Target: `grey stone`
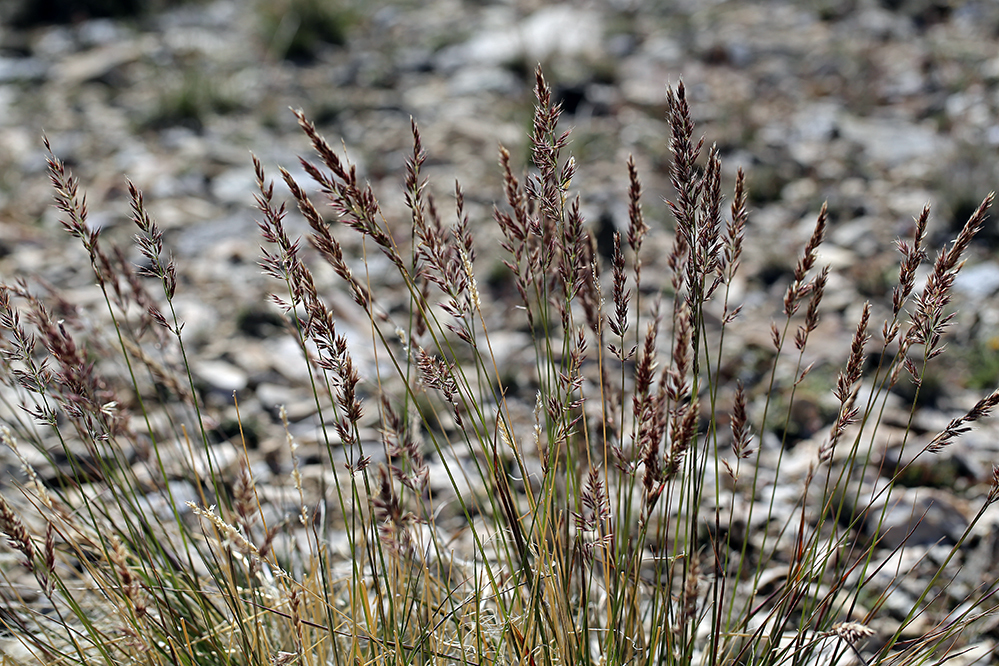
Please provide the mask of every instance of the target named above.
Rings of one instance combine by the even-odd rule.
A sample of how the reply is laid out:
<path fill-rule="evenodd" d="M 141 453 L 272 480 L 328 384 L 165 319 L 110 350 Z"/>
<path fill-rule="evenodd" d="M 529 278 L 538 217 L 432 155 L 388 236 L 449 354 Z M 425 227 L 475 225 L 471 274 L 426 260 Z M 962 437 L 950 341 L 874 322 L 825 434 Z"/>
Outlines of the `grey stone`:
<path fill-rule="evenodd" d="M 843 136 L 858 145 L 870 159 L 883 163 L 890 167 L 899 165 L 910 160 L 923 159 L 939 159 L 948 153 L 951 147 L 947 140 L 925 125 L 918 125 L 902 120 L 867 118 L 844 116 L 840 122 Z"/>
<path fill-rule="evenodd" d="M 49 71 L 49 65 L 36 58 L 16 58 L 0 56 L 0 83 L 10 83 L 17 82 L 21 83 L 40 82 L 47 78 Z"/>
<path fill-rule="evenodd" d="M 887 503 L 876 505 L 869 511 L 865 524 L 873 537 L 876 528 L 881 547 L 893 549 L 903 545 L 930 545 L 940 543 L 955 543 L 969 523 L 955 500 L 950 498 L 942 491 L 896 487 Z M 883 517 L 881 509 L 886 506 Z"/>

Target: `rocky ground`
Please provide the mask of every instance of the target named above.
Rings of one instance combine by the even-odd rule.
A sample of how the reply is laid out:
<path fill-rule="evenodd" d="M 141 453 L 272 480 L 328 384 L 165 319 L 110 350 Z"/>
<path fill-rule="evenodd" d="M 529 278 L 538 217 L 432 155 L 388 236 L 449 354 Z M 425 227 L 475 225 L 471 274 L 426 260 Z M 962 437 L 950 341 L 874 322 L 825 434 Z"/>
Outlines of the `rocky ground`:
<path fill-rule="evenodd" d="M 262 478 L 289 471 L 276 404 L 287 404 L 292 432 L 306 446 L 319 446 L 304 367 L 292 339 L 281 334 L 265 298 L 277 287 L 260 272 L 251 149 L 273 178 L 281 164 L 307 184 L 296 157 L 311 152 L 288 107 L 301 108 L 372 184 L 389 219 L 404 221 L 403 163 L 411 148 L 410 115 L 418 121 L 430 159 L 425 169 L 440 202 L 450 202 L 456 178 L 462 185 L 478 244 L 480 276 L 499 267 L 490 207 L 503 196 L 496 148 L 501 142 L 524 165 L 535 63 L 540 62 L 563 104 L 579 169 L 575 182 L 589 223 L 599 232 L 626 225 L 627 157 L 633 153 L 645 185 L 645 213 L 653 228 L 646 274 L 666 285 L 664 261 L 672 223 L 662 197 L 670 197 L 663 90 L 683 79 L 699 131 L 720 148 L 728 191 L 739 166 L 749 173 L 751 214 L 739 295 L 747 303 L 730 348 L 764 348 L 797 252 L 809 235 L 822 202 L 828 202 L 831 227 L 819 261 L 832 266 L 821 326 L 814 335 L 819 382 L 802 395 L 793 451 L 803 461 L 814 452 L 813 435 L 831 419 L 829 389 L 864 301 L 872 300 L 878 329 L 898 271 L 892 240 L 910 233 L 912 218 L 930 201 L 932 247 L 951 239 L 980 200 L 999 183 L 999 4 L 984 0 L 704 1 L 613 0 L 551 4 L 537 0 L 360 3 L 343 15 L 344 44 L 315 43 L 294 54 L 296 28 L 247 1 L 182 2 L 133 20 L 86 18 L 65 25 L 0 26 L 0 274 L 6 282 L 25 276 L 56 286 L 74 304 L 102 306 L 84 250 L 62 233 L 51 200 L 41 134 L 80 177 L 87 192 L 91 224 L 122 243 L 132 235 L 125 175 L 144 191 L 149 211 L 163 228 L 183 276 L 177 299 L 195 374 L 223 418 L 231 416 L 231 391 L 239 391 L 241 418 L 257 425 L 258 448 L 271 463 L 257 467 Z M 999 230 L 993 216 L 956 284 L 958 311 L 949 349 L 916 416 L 919 431 L 936 432 L 999 381 L 996 293 L 999 289 Z M 927 544 L 954 536 L 982 496 L 999 444 L 988 426 L 954 445 L 925 472 L 949 469 L 918 537 Z M 363 377 L 372 380 L 376 360 L 348 298 L 334 295 Z M 966 584 L 989 573 L 996 518 L 982 527 Z M 879 444 L 881 456 L 905 423 L 906 395 L 890 406 Z M 527 362 L 528 342 L 514 335 L 508 341 L 510 363 Z M 903 523 L 926 496 L 913 493 L 897 510 Z"/>

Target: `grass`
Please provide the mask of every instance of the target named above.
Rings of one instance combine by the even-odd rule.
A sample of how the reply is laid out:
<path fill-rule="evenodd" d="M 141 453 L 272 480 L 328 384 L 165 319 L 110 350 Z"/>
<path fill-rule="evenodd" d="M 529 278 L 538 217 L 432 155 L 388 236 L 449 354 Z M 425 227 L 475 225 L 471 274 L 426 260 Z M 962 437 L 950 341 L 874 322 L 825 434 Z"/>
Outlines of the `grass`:
<path fill-rule="evenodd" d="M 345 44 L 351 27 L 359 21 L 359 12 L 355 6 L 344 0 L 280 0 L 276 2 L 259 2 L 256 9 L 262 37 L 273 57 L 305 62 L 315 60 L 323 45 L 341 46 Z"/>
<path fill-rule="evenodd" d="M 138 267 L 86 225 L 87 206 L 76 179 L 50 150 L 49 167 L 65 229 L 85 246 L 112 325 L 108 328 L 26 279 L 0 288 L 3 373 L 12 418 L 1 438 L 22 466 L 18 484 L 0 494 L 0 527 L 12 555 L 3 563 L 1 626 L 22 648 L 5 653 L 4 663 L 286 664 L 726 664 L 943 663 L 978 641 L 975 622 L 994 612 L 995 578 L 951 594 L 976 524 L 999 497 L 999 471 L 968 491 L 978 508 L 964 533 L 933 551 L 894 535 L 886 548 L 884 516 L 907 476 L 902 464 L 879 485 L 866 481 L 889 391 L 906 374 L 917 386 L 942 352 L 952 282 L 993 198 L 985 197 L 953 242 L 940 250 L 918 289 L 929 209 L 917 215 L 911 240 L 901 241 L 898 280 L 883 323 L 865 303 L 840 372 L 824 386 L 838 403 L 800 486 L 781 482 L 787 447 L 771 445 L 756 423 L 789 433 L 829 272 L 816 263 L 827 220 L 823 207 L 775 312 L 768 363 L 751 386 L 731 379 L 725 343 L 740 320 L 740 306 L 729 297 L 740 266 L 749 194 L 741 170 L 724 207 L 719 152 L 696 139 L 682 83 L 667 92 L 675 225 L 668 277 L 643 272 L 643 244 L 654 231 L 643 217 L 640 174 L 629 160 L 629 227 L 614 237 L 611 265 L 603 272 L 571 184 L 575 169 L 548 85 L 538 69 L 529 172 L 520 177 L 505 148 L 499 152 L 506 201 L 495 207 L 507 272 L 520 305 L 489 304 L 477 285 L 476 232 L 456 186 L 454 222 L 446 225 L 420 171 L 426 158 L 415 121 L 405 183 L 408 220 L 385 220 L 374 193 L 300 112 L 297 116 L 317 155 L 301 164 L 323 194 L 317 204 L 284 169 L 280 175 L 310 229 L 308 246 L 286 234 L 287 211 L 255 157 L 263 266 L 308 366 L 326 464 L 321 480 L 305 474 L 296 439 L 288 434 L 288 478 L 257 484 L 243 440 L 222 440 L 195 381 L 174 299 L 183 280 L 138 189 L 129 183 Z M 313 273 L 316 262 L 328 263 L 367 321 L 377 366 L 359 368 Z M 934 436 L 906 428 L 902 448 L 920 461 L 941 451 L 999 404 L 997 390 Z M 513 369 L 492 350 L 502 328 L 527 331 L 534 345 L 531 367 Z M 404 285 L 407 307 L 389 309 L 369 266 L 379 252 Z M 346 255 L 344 234 L 359 234 L 364 255 Z M 911 609 L 900 614 L 887 601 L 896 594 L 911 595 Z M 791 513 L 778 509 L 790 486 L 797 498 Z M 890 565 L 907 557 L 918 564 L 909 571 Z"/>
<path fill-rule="evenodd" d="M 213 114 L 232 114 L 240 108 L 240 103 L 237 97 L 226 90 L 225 81 L 216 75 L 208 74 L 191 66 L 184 67 L 179 79 L 163 86 L 154 108 L 140 124 L 140 129 L 160 129 L 175 126 L 183 126 L 195 131 L 203 130 L 207 119 Z"/>

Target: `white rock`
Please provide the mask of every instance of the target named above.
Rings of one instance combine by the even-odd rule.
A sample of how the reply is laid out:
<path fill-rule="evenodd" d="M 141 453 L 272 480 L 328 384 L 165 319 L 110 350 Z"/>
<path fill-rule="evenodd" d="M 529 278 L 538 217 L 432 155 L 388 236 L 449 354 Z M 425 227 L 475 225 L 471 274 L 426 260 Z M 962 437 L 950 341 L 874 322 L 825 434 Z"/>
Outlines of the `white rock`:
<path fill-rule="evenodd" d="M 870 159 L 883 163 L 888 166 L 898 166 L 907 161 L 919 159 L 940 159 L 950 152 L 950 143 L 928 126 L 915 124 L 905 121 L 883 118 L 861 118 L 845 116 L 840 119 L 841 130 L 844 137 L 858 144 Z"/>
<path fill-rule="evenodd" d="M 540 9 L 519 23 L 505 27 L 495 27 L 479 33 L 464 43 L 446 50 L 439 58 L 439 64 L 446 69 L 459 68 L 467 65 L 490 66 L 506 66 L 525 59 L 531 64 L 556 58 L 577 58 L 598 55 L 603 37 L 601 17 L 597 12 L 578 9 L 568 5 L 555 5 Z"/>
<path fill-rule="evenodd" d="M 976 301 L 984 299 L 999 291 L 999 263 L 988 261 L 972 266 L 963 268 L 954 280 L 954 289 Z"/>
<path fill-rule="evenodd" d="M 244 371 L 225 361 L 219 360 L 197 361 L 193 367 L 195 376 L 209 385 L 212 389 L 224 393 L 231 393 L 246 388 L 248 381 L 247 375 Z"/>

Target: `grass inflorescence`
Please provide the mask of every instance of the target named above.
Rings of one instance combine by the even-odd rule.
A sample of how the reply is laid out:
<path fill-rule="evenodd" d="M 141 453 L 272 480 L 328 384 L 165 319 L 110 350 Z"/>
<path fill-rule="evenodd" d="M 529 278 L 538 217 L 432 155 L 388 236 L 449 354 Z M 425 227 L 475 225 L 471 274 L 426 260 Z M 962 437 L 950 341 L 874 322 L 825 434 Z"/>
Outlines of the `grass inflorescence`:
<path fill-rule="evenodd" d="M 993 199 L 985 198 L 954 242 L 940 251 L 919 288 L 929 208 L 916 217 L 912 239 L 899 242 L 899 279 L 879 332 L 870 303 L 862 306 L 843 367 L 825 388 L 839 404 L 807 467 L 782 484 L 791 443 L 775 441 L 767 429 L 787 433 L 798 392 L 812 369 L 806 352 L 819 325 L 830 270 L 818 264 L 829 216 L 823 206 L 775 310 L 766 369 L 739 374 L 724 346 L 741 320 L 736 285 L 749 218 L 746 177 L 740 169 L 726 205 L 719 151 L 696 137 L 682 82 L 667 92 L 673 229 L 668 278 L 643 269 L 644 241 L 665 232 L 644 219 L 642 185 L 634 159 L 626 162 L 628 227 L 614 233 L 611 259 L 603 265 L 570 184 L 577 168 L 549 86 L 538 69 L 528 171 L 520 176 L 509 151 L 499 148 L 505 199 L 492 210 L 518 306 L 499 317 L 476 277 L 477 230 L 456 184 L 454 221 L 446 224 L 422 172 L 427 157 L 416 122 L 404 185 L 408 220 L 387 220 L 374 193 L 300 111 L 296 114 L 319 159 L 300 163 L 318 188 L 318 201 L 285 169 L 280 170 L 292 200 L 280 202 L 261 162 L 254 157 L 263 266 L 307 366 L 325 467 L 320 483 L 307 483 L 286 412 L 288 477 L 264 489 L 251 472 L 253 460 L 239 438 L 227 459 L 194 376 L 175 299 L 184 282 L 140 190 L 128 182 L 140 267 L 87 224 L 88 207 L 76 179 L 49 148 L 49 169 L 65 229 L 85 246 L 112 325 L 105 329 L 26 279 L 0 287 L 3 382 L 16 405 L 1 438 L 22 469 L 18 483 L 0 493 L 0 530 L 16 558 L 3 564 L 1 627 L 21 645 L 6 661 L 92 664 L 571 664 L 903 664 L 945 660 L 967 649 L 976 622 L 994 611 L 995 582 L 968 587 L 958 600 L 947 594 L 977 522 L 999 497 L 999 468 L 979 486 L 978 509 L 963 533 L 929 553 L 883 526 L 905 464 L 872 485 L 866 472 L 879 464 L 872 453 L 890 390 L 907 374 L 918 388 L 929 364 L 943 352 L 953 281 Z M 325 261 L 366 320 L 377 364 L 361 367 L 314 270 Z M 904 429 L 910 460 L 936 454 L 999 405 L 997 391 L 931 436 Z M 369 255 L 352 255 L 344 235 L 358 234 L 367 253 L 381 253 L 405 296 L 387 305 Z M 515 369 L 494 350 L 503 329 L 528 332 L 531 362 Z M 289 204 L 309 225 L 307 243 L 288 235 Z M 902 589 L 912 600 L 907 615 L 888 610 L 887 600 Z"/>

